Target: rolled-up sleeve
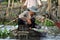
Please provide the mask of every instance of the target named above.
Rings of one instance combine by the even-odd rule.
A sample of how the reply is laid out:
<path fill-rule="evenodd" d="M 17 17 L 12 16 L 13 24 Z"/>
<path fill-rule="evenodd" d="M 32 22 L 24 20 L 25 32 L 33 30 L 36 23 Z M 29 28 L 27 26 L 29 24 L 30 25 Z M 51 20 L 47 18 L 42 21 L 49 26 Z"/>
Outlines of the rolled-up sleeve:
<path fill-rule="evenodd" d="M 39 0 L 37 0 L 38 4 L 41 5 L 42 5 L 41 1 Z"/>
<path fill-rule="evenodd" d="M 28 2 L 26 1 L 28 0 L 26 0 L 24 4 L 24 6 L 26 6 Z"/>
<path fill-rule="evenodd" d="M 25 11 L 19 15 L 19 18 L 25 17 L 23 16 L 29 12 L 27 11 Z"/>

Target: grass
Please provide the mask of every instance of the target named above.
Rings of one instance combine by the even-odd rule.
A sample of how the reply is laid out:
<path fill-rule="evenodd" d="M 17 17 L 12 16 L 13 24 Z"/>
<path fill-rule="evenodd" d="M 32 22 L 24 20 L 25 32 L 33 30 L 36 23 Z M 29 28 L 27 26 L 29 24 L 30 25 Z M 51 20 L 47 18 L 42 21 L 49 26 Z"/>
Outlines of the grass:
<path fill-rule="evenodd" d="M 3 2 L 0 4 L 8 4 L 8 2 Z"/>
<path fill-rule="evenodd" d="M 9 21 L 5 20 L 4 22 L 2 21 L 0 21 L 0 25 L 8 25 L 6 24 L 11 25 L 15 25 L 13 26 L 17 25 L 17 22 L 15 21 L 9 24 L 7 24 L 11 21 L 7 20 Z"/>

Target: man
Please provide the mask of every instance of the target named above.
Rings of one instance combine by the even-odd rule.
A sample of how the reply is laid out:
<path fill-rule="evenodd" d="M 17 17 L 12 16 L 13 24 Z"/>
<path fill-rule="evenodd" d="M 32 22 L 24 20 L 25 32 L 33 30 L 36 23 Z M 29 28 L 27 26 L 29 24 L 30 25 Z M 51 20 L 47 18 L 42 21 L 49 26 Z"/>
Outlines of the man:
<path fill-rule="evenodd" d="M 38 10 L 34 10 L 37 8 L 32 7 L 28 9 L 30 10 L 28 11 L 26 11 L 19 15 L 18 21 L 18 25 L 20 28 L 20 25 L 26 25 L 26 23 L 29 28 L 30 29 L 35 27 L 35 15 L 37 11 L 38 13 Z M 19 28 L 18 29 L 19 31 Z"/>
<path fill-rule="evenodd" d="M 27 8 L 28 10 L 23 12 L 23 13 L 20 14 L 18 20 L 18 24 L 19 25 L 24 24 L 27 22 L 27 23 L 29 27 L 33 26 L 34 28 L 34 23 L 35 25 L 34 20 L 35 20 L 33 16 L 34 14 L 38 12 L 38 8 L 42 5 L 41 4 L 40 0 L 26 0 L 23 7 L 27 6 Z M 18 30 L 19 30 L 19 27 L 21 26 L 18 26 Z"/>

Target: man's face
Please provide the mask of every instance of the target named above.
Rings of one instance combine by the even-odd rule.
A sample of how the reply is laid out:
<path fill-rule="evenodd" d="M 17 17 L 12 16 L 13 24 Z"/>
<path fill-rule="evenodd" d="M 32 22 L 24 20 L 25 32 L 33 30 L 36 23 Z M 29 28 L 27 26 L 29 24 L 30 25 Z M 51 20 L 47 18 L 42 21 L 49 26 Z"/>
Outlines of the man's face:
<path fill-rule="evenodd" d="M 29 12 L 30 15 L 34 15 L 34 12 L 30 11 Z"/>

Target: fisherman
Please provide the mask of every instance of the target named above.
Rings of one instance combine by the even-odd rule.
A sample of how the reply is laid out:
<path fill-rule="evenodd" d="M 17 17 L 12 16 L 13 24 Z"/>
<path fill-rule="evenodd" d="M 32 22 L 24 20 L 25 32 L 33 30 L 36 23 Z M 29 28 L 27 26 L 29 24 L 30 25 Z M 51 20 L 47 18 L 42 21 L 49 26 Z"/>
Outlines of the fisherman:
<path fill-rule="evenodd" d="M 27 6 L 27 11 L 25 11 L 19 15 L 18 22 L 18 24 L 19 25 L 24 24 L 27 22 L 28 25 L 31 30 L 31 27 L 34 27 L 35 23 L 33 22 L 35 22 L 35 18 L 33 17 L 34 15 L 35 14 L 40 11 L 37 9 L 40 8 L 41 4 L 42 5 L 40 0 L 26 0 L 23 6 L 22 5 L 23 8 Z M 21 26 L 18 26 L 18 30 L 19 30 L 19 27 Z"/>
<path fill-rule="evenodd" d="M 32 7 L 28 9 L 30 10 L 29 11 L 25 11 L 25 12 L 19 15 L 18 21 L 18 25 L 22 25 L 26 25 L 27 22 L 27 27 L 28 25 L 31 30 L 31 26 L 33 29 L 35 26 L 35 16 L 37 11 L 38 13 L 38 10 L 36 8 Z M 35 9 L 36 9 L 36 10 L 35 11 Z M 20 27 L 21 26 L 19 26 L 19 27 Z"/>

